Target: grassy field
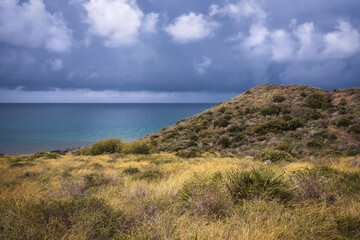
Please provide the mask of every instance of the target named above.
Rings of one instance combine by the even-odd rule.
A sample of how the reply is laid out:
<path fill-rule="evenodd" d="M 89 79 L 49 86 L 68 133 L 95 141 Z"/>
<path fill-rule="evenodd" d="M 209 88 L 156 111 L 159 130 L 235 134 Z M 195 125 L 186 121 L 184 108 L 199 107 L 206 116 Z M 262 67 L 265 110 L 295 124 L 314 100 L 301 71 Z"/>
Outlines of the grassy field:
<path fill-rule="evenodd" d="M 297 162 L 280 162 L 268 164 L 255 160 L 251 157 L 239 158 L 228 158 L 217 155 L 205 155 L 194 158 L 180 158 L 173 154 L 161 153 L 142 155 L 122 155 L 118 154 L 94 156 L 85 156 L 45 154 L 30 156 L 0 156 L 0 239 L 360 239 L 360 162 L 358 157 L 305 159 Z"/>

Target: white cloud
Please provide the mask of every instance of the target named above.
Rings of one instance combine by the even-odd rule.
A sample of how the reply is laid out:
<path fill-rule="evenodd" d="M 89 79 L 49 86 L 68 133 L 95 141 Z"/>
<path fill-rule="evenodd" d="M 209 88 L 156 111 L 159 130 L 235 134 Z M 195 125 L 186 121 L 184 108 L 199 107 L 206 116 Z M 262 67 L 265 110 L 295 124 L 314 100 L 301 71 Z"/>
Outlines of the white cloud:
<path fill-rule="evenodd" d="M 156 25 L 159 19 L 159 14 L 155 13 L 148 13 L 150 14 L 146 14 L 143 22 L 143 26 L 142 28 L 144 32 L 153 33 L 157 32 L 156 31 Z"/>
<path fill-rule="evenodd" d="M 309 22 L 298 26 L 294 26 L 294 22 L 292 19 L 292 25 L 293 31 L 288 31 L 284 29 L 269 29 L 262 24 L 255 24 L 251 25 L 248 35 L 242 40 L 241 44 L 242 50 L 246 52 L 249 55 L 255 56 L 268 57 L 270 60 L 279 62 L 288 60 L 293 61 L 297 61 L 310 60 L 315 61 L 333 59 L 344 59 L 354 54 L 360 50 L 360 34 L 357 30 L 353 28 L 351 24 L 345 21 L 340 21 L 338 26 L 334 27 L 338 30 L 333 32 L 325 33 L 317 32 L 313 23 Z"/>
<path fill-rule="evenodd" d="M 203 61 L 199 63 L 195 63 L 194 66 L 195 71 L 199 74 L 204 74 L 209 67 L 211 66 L 212 62 L 212 61 L 209 57 L 205 56 L 203 56 Z"/>
<path fill-rule="evenodd" d="M 244 17 L 253 18 L 258 21 L 262 21 L 266 19 L 267 15 L 265 11 L 263 9 L 260 2 L 256 0 L 241 0 L 243 1 L 239 1 L 236 3 L 227 3 L 224 7 L 220 7 L 216 4 L 214 4 L 210 6 L 209 15 L 212 16 L 217 16 L 215 15 L 224 16 L 228 16 L 237 20 L 238 20 Z"/>
<path fill-rule="evenodd" d="M 54 71 L 58 71 L 62 69 L 63 67 L 63 60 L 58 58 L 57 59 L 53 59 L 49 61 L 49 64 L 52 70 Z"/>
<path fill-rule="evenodd" d="M 182 15 L 175 19 L 173 23 L 169 25 L 165 28 L 165 31 L 172 36 L 173 40 L 179 43 L 187 43 L 187 42 L 200 40 L 211 36 L 216 29 L 220 26 L 220 24 L 208 18 L 202 14 L 198 14 L 191 12 L 186 15 Z"/>
<path fill-rule="evenodd" d="M 147 33 L 156 33 L 156 25 L 159 18 L 159 14 L 155 13 L 144 14 L 138 6 L 135 0 L 90 0 L 82 3 L 86 11 L 86 16 L 85 20 L 90 26 L 90 33 L 105 38 L 105 46 L 112 47 L 131 45 L 137 42 L 141 31 Z M 74 3 L 78 5 L 78 2 Z"/>
<path fill-rule="evenodd" d="M 360 35 L 358 31 L 352 27 L 352 25 L 348 22 L 341 20 L 336 28 L 338 30 L 333 32 L 327 33 L 324 37 L 325 47 L 324 54 L 330 57 L 338 58 L 342 58 L 347 57 L 352 55 L 360 49 Z"/>
<path fill-rule="evenodd" d="M 86 21 L 90 26 L 90 31 L 94 34 L 105 38 L 105 45 L 111 47 L 133 44 L 137 39 L 144 14 L 138 7 L 135 0 L 91 0 L 83 5 L 87 13 Z"/>
<path fill-rule="evenodd" d="M 51 14 L 46 11 L 43 0 L 31 0 L 27 2 L 20 3 L 15 0 L 0 0 L 0 41 L 5 42 L 12 45 L 31 48 L 37 48 L 44 47 L 50 51 L 55 52 L 66 52 L 70 50 L 72 46 L 72 31 L 68 29 L 61 15 L 62 14 Z"/>

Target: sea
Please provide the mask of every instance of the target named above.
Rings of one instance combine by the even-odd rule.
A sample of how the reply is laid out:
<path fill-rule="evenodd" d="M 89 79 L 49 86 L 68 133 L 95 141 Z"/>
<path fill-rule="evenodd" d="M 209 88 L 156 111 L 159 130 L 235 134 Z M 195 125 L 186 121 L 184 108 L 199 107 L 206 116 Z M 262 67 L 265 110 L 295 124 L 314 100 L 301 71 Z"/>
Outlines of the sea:
<path fill-rule="evenodd" d="M 214 106 L 217 103 L 181 103 L 139 104 L 137 103 L 131 104 L 126 103 L 120 104 L 34 104 L 0 103 L 0 152 L 11 155 L 24 154 L 30 154 L 42 151 L 48 151 L 86 146 L 90 145 L 100 140 L 108 138 L 120 138 L 124 141 L 133 141 L 160 130 L 165 126 L 169 126 L 174 124 L 181 119 L 194 115 Z"/>

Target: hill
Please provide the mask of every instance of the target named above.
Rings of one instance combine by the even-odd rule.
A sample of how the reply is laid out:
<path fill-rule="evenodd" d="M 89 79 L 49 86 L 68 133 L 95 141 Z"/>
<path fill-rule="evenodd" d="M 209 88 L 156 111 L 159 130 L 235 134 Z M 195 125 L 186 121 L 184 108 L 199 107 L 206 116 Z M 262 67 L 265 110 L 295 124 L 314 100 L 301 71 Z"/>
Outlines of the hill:
<path fill-rule="evenodd" d="M 264 84 L 249 90 L 230 100 L 189 118 L 181 120 L 171 127 L 165 127 L 160 131 L 143 138 L 153 145 L 158 151 L 177 152 L 181 155 L 193 155 L 197 152 L 215 151 L 235 155 L 258 155 L 268 151 L 277 150 L 289 153 L 293 156 L 300 158 L 305 156 L 328 155 L 355 155 L 360 153 L 360 88 L 326 90 L 309 86 L 299 86 L 295 85 L 287 86 L 275 84 Z"/>

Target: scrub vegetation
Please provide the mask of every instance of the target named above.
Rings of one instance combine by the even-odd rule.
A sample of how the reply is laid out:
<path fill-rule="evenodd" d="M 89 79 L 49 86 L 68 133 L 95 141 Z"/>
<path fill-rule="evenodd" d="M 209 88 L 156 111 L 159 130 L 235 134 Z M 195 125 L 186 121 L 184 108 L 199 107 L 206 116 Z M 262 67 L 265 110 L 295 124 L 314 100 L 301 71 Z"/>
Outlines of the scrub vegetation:
<path fill-rule="evenodd" d="M 187 119 L 183 119 L 173 126 L 167 127 L 138 141 L 127 143 L 117 139 L 106 139 L 73 153 L 61 154 L 42 152 L 27 156 L 14 156 L 0 155 L 0 239 L 217 239 L 360 239 L 360 109 L 360 88 L 336 90 L 330 92 L 308 86 L 260 85 L 235 98 Z"/>
<path fill-rule="evenodd" d="M 78 156 L 70 154 L 51 159 L 41 156 L 0 156 L 0 239 L 358 239 L 360 235 L 360 168 L 359 157 L 326 157 L 293 161 L 284 160 L 269 164 L 252 157 L 236 158 L 207 153 L 193 158 L 181 158 L 172 153 L 155 153 L 146 155 L 138 154 L 106 154 L 94 156 Z"/>

